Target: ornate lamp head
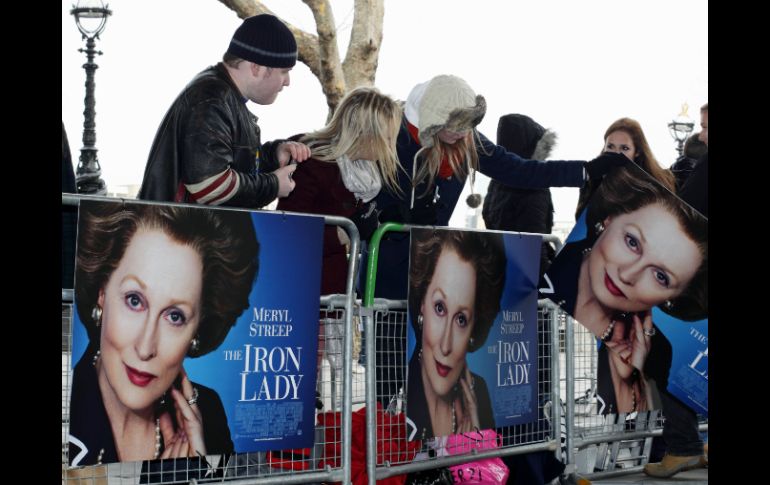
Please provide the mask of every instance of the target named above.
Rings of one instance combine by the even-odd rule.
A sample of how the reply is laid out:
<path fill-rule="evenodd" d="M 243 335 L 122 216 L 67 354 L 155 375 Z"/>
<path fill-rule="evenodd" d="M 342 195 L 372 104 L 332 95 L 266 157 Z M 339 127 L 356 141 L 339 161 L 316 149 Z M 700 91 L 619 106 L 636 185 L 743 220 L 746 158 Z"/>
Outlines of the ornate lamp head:
<path fill-rule="evenodd" d="M 76 24 L 84 38 L 98 38 L 105 28 L 107 17 L 113 13 L 101 0 L 79 0 L 76 6 L 73 6 L 70 12 L 75 18 Z"/>

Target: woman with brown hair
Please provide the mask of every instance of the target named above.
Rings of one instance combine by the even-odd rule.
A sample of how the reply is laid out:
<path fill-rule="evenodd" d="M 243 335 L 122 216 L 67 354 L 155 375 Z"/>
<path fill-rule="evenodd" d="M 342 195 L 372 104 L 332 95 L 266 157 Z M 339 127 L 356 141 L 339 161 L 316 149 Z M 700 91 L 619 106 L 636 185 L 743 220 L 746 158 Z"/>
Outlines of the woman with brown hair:
<path fill-rule="evenodd" d="M 654 156 L 638 121 L 625 117 L 617 120 L 610 125 L 605 132 L 602 153 L 610 152 L 623 154 L 656 180 L 664 187 L 673 193 L 675 189 L 675 178 L 671 172 L 663 168 Z M 601 182 L 601 178 L 596 178 L 587 182 L 585 186 L 581 188 L 575 217 L 578 218 Z"/>

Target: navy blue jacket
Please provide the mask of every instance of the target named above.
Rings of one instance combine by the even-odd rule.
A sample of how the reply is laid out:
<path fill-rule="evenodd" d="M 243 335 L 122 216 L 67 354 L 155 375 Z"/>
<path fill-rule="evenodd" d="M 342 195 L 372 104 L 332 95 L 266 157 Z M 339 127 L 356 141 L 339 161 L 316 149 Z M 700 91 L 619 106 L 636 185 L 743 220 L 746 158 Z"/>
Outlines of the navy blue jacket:
<path fill-rule="evenodd" d="M 565 186 L 570 187 L 581 187 L 584 183 L 584 161 L 540 161 L 524 159 L 493 143 L 482 134 L 478 133 L 482 145 L 478 150 L 480 172 L 511 187 L 530 189 Z M 381 240 L 375 296 L 393 299 L 406 299 L 409 250 L 409 234 L 392 233 Z M 422 146 L 409 133 L 405 117 L 402 122 L 397 142 L 397 150 L 399 161 L 406 173 L 399 171 L 398 182 L 403 194 L 397 195 L 384 188 L 375 200 L 379 211 L 391 212 L 395 205 L 404 209 L 409 207 L 411 195 L 411 177 L 415 155 Z M 437 176 L 435 180 L 439 198 L 436 204 L 436 226 L 447 226 L 466 181 L 457 177 L 441 178 Z M 415 198 L 426 192 L 427 182 L 425 181 L 416 187 Z M 425 197 L 434 198 L 435 187 Z"/>

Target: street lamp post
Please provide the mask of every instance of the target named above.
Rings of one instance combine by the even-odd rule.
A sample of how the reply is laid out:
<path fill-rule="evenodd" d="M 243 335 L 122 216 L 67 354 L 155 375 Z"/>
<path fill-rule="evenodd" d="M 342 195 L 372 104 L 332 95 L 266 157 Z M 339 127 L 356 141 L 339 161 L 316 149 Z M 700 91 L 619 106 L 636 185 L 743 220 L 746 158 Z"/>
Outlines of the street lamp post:
<path fill-rule="evenodd" d="M 694 128 L 694 124 L 690 119 L 687 113 L 688 109 L 687 103 L 682 104 L 682 110 L 678 116 L 668 124 L 668 127 L 671 135 L 677 143 L 677 149 L 680 158 L 683 154 L 684 143 Z"/>
<path fill-rule="evenodd" d="M 95 87 L 94 74 L 98 66 L 94 61 L 95 54 L 102 55 L 102 52 L 95 49 L 95 40 L 104 30 L 107 18 L 113 12 L 99 0 L 79 0 L 70 12 L 75 18 L 76 24 L 86 42 L 86 48 L 78 51 L 86 53 L 87 61 L 83 66 L 86 72 L 86 89 L 84 117 L 83 144 L 76 172 L 77 193 L 106 195 L 106 183 L 100 178 L 101 172 L 95 145 L 96 138 L 95 125 L 95 100 L 94 93 Z"/>

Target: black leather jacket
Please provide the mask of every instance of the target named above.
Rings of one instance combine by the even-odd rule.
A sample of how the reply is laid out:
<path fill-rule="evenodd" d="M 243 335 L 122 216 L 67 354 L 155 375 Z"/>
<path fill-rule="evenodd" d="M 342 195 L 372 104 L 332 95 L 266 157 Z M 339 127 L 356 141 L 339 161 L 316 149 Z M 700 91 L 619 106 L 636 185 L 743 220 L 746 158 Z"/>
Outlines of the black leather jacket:
<path fill-rule="evenodd" d="M 202 71 L 186 86 L 169 109 L 156 134 L 146 167 L 138 198 L 146 200 L 185 202 L 193 200 L 183 185 L 198 184 L 231 168 L 237 176 L 232 186 L 237 188 L 232 196 L 226 200 L 210 203 L 247 208 L 259 208 L 274 200 L 278 193 L 278 177 L 270 173 L 279 167 L 275 151 L 281 139 L 261 146 L 257 118 L 246 108 L 246 102 L 231 79 L 223 64 L 219 63 Z"/>

